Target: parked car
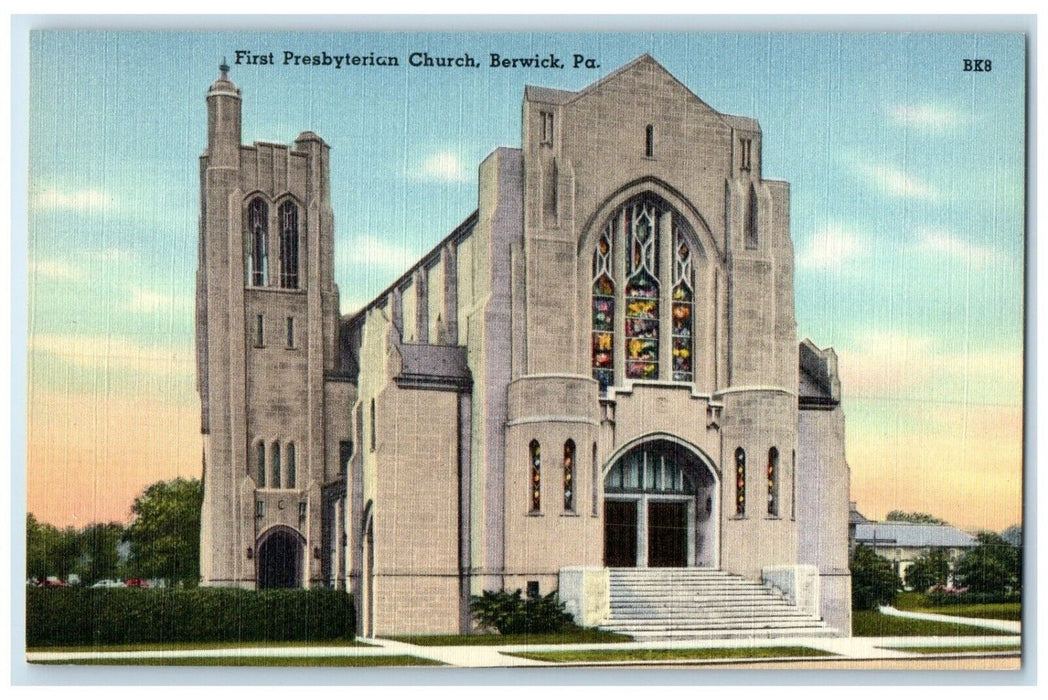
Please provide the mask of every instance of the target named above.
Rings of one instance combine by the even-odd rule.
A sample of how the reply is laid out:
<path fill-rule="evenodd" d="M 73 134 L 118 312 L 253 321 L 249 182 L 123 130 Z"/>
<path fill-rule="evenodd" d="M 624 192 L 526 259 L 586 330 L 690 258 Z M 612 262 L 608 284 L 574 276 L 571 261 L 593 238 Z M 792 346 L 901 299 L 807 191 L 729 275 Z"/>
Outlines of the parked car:
<path fill-rule="evenodd" d="M 149 584 L 147 580 L 140 578 L 129 578 L 124 581 L 124 584 L 128 587 L 149 588 Z"/>
<path fill-rule="evenodd" d="M 53 576 L 50 576 L 45 579 L 39 583 L 39 587 L 68 587 L 68 584 Z"/>
<path fill-rule="evenodd" d="M 125 587 L 126 584 L 123 581 L 110 579 L 103 579 L 92 584 L 91 588 L 116 588 Z"/>

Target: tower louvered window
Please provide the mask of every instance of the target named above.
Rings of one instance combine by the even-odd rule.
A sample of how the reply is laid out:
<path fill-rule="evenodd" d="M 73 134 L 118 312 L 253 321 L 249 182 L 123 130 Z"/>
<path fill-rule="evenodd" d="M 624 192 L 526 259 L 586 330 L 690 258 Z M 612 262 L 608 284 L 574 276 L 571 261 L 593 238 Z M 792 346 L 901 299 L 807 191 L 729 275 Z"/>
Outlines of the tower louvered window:
<path fill-rule="evenodd" d="M 261 198 L 254 198 L 248 206 L 248 234 L 250 249 L 248 256 L 248 277 L 251 286 L 265 286 L 267 278 L 267 262 L 268 206 Z"/>
<path fill-rule="evenodd" d="M 283 203 L 279 208 L 278 217 L 280 228 L 280 286 L 289 289 L 297 289 L 299 285 L 299 252 L 298 207 L 292 202 L 288 201 Z"/>

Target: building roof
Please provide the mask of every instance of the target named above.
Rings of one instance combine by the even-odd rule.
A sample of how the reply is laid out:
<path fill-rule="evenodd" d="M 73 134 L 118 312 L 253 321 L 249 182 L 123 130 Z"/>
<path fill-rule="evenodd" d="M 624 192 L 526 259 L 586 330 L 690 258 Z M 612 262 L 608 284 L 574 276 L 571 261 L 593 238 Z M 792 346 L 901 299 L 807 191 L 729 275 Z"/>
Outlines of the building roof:
<path fill-rule="evenodd" d="M 901 522 L 876 522 L 869 521 L 855 523 L 855 542 L 859 544 L 920 548 L 929 547 L 944 547 L 957 548 L 974 547 L 979 543 L 975 537 L 949 525 L 937 525 Z"/>
<path fill-rule="evenodd" d="M 850 502 L 849 515 L 849 524 L 853 525 L 861 523 L 867 523 L 871 522 L 857 510 L 857 503 L 853 501 Z"/>

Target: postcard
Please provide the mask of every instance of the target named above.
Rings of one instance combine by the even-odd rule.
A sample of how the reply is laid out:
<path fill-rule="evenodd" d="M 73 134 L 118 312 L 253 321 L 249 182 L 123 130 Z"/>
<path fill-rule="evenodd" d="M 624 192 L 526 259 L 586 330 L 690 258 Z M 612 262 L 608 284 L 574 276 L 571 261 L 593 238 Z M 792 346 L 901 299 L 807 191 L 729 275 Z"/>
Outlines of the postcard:
<path fill-rule="evenodd" d="M 26 657 L 30 664 L 273 666 L 1014 669 L 1021 668 L 1027 38 L 1023 33 L 182 31 L 43 29 L 30 34 L 28 218 Z"/>

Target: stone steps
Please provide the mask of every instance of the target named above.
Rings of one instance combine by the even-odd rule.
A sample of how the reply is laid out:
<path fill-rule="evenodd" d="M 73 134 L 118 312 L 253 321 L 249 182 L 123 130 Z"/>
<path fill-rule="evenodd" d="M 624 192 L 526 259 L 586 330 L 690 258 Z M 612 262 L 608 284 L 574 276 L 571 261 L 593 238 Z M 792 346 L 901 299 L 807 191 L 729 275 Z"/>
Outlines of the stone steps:
<path fill-rule="evenodd" d="M 826 626 L 824 622 L 798 610 L 780 593 L 762 583 L 717 570 L 701 569 L 610 569 L 609 574 L 610 611 L 600 628 L 631 635 L 639 640 L 774 638 L 797 636 L 837 636 L 837 631 Z"/>

